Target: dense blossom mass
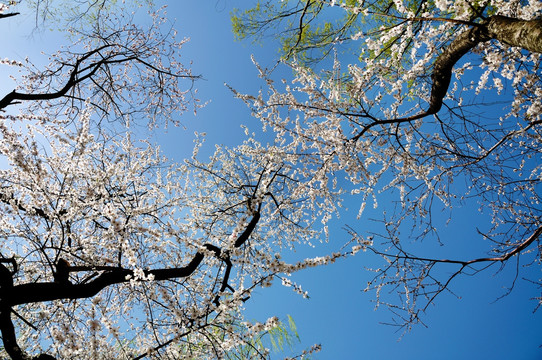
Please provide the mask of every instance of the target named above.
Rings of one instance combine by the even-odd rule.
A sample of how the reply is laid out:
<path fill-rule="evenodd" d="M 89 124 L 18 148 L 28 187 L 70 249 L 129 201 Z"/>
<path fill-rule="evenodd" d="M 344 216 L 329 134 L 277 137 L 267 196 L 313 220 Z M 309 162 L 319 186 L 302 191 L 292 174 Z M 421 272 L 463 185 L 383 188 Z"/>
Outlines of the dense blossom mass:
<path fill-rule="evenodd" d="M 143 10 L 101 0 L 63 14 L 40 1 L 31 9 L 0 1 L 0 22 L 16 17 L 19 11 L 35 11 L 45 23 L 50 13 L 65 27 L 70 45 L 52 55 L 47 65 L 3 59 L 0 66 L 19 70 L 18 86 L 0 97 L 0 308 L 1 356 L 16 359 L 269 358 L 269 348 L 260 340 L 266 333 L 289 339 L 287 327 L 274 316 L 263 323 L 252 323 L 243 318 L 243 306 L 256 288 L 281 284 L 306 297 L 306 291 L 291 279 L 294 272 L 325 265 L 366 250 L 386 259 L 367 288 L 377 290 L 378 302 L 390 305 L 402 326 L 419 322 L 421 313 L 463 272 L 476 273 L 492 263 L 502 264 L 513 258 L 527 266 L 540 263 L 542 157 L 540 127 L 542 123 L 540 49 L 542 1 L 375 1 L 268 1 L 233 16 L 234 32 L 242 38 L 275 29 L 284 51 L 278 66 L 291 68 L 295 78 L 278 83 L 274 73 L 258 67 L 268 90 L 248 95 L 235 91 L 273 137 L 260 141 L 246 128 L 246 141 L 231 149 L 218 145 L 210 159 L 202 160 L 199 151 L 204 142 L 203 134 L 196 139 L 192 157 L 179 164 L 166 159 L 152 140 L 152 131 L 176 122 L 182 112 L 201 108 L 195 93 L 197 78 L 180 59 L 185 40 L 178 41 L 163 9 L 142 15 Z M 446 260 L 412 254 L 407 245 L 414 239 L 440 240 L 443 230 L 432 221 L 434 212 L 475 202 L 489 217 L 476 236 L 487 245 L 487 256 Z M 367 204 L 381 211 L 381 232 L 365 233 L 354 224 L 331 240 L 330 221 L 346 212 L 343 202 L 358 199 L 356 213 L 362 219 Z M 341 251 L 292 263 L 282 259 L 300 244 L 314 245 L 325 238 L 337 243 Z M 437 270 L 444 263 L 457 267 L 451 274 Z M 400 299 L 379 295 L 389 286 Z M 316 344 L 298 357 L 320 350 Z M 140 137 L 146 125 L 150 138 Z"/>
<path fill-rule="evenodd" d="M 185 40 L 178 41 L 162 10 L 154 12 L 139 26 L 131 8 L 122 8 L 98 1 L 80 17 L 87 22 L 85 26 L 69 27 L 72 44 L 50 57 L 51 63 L 44 67 L 25 61 L 2 60 L 2 64 L 19 70 L 18 86 L 0 99 L 0 153 L 2 157 L 0 204 L 2 209 L 0 255 L 0 326 L 3 356 L 20 359 L 76 358 L 80 359 L 201 358 L 266 358 L 269 351 L 261 340 L 264 334 L 274 334 L 282 343 L 290 341 L 294 325 L 283 324 L 274 316 L 262 324 L 245 321 L 240 310 L 255 288 L 280 281 L 304 296 L 302 288 L 288 279 L 292 272 L 352 254 L 352 250 L 291 264 L 281 260 L 281 252 L 319 238 L 320 231 L 311 227 L 336 205 L 334 195 L 325 193 L 318 203 L 304 196 L 310 186 L 295 169 L 295 163 L 249 139 L 234 150 L 218 147 L 210 161 L 199 161 L 198 151 L 204 139 L 198 137 L 192 158 L 180 164 L 167 160 L 151 140 L 140 137 L 142 125 L 151 129 L 177 123 L 180 112 L 201 107 L 192 88 L 197 77 L 181 62 L 180 53 Z M 13 14 L 4 3 L 3 17 Z M 75 18 L 68 16 L 63 21 L 70 25 Z M 317 345 L 304 354 L 319 350 Z"/>

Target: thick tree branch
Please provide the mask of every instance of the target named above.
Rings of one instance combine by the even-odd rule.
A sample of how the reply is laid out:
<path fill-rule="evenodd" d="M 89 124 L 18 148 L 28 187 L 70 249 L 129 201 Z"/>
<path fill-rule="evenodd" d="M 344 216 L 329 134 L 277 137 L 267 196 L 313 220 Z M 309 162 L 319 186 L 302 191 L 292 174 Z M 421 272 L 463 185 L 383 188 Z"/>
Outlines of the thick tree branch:
<path fill-rule="evenodd" d="M 177 78 L 188 78 L 195 79 L 199 76 L 176 74 L 164 69 L 160 69 L 146 60 L 138 53 L 120 46 L 120 51 L 117 44 L 105 44 L 80 56 L 76 59 L 74 64 L 65 64 L 64 62 L 56 72 L 60 72 L 65 65 L 73 68 L 69 74 L 67 81 L 59 90 L 41 93 L 24 93 L 14 90 L 3 97 L 0 101 L 0 111 L 10 105 L 18 103 L 21 101 L 36 101 L 57 99 L 68 95 L 68 93 L 78 85 L 88 79 L 92 79 L 97 74 L 99 70 L 103 69 L 109 65 L 120 64 L 134 61 L 142 64 L 145 68 L 150 69 L 161 75 L 171 76 Z M 91 60 L 94 55 L 96 60 Z M 102 92 L 107 93 L 102 87 Z M 85 65 L 88 60 L 89 64 Z"/>
<path fill-rule="evenodd" d="M 234 246 L 238 248 L 239 247 L 247 240 L 253 231 L 260 218 L 260 213 L 261 212 L 257 211 L 251 220 L 242 234 L 236 239 L 235 244 Z"/>
<path fill-rule="evenodd" d="M 0 19 L 2 18 L 6 18 L 14 16 L 21 14 L 17 12 L 13 13 L 0 14 Z"/>
<path fill-rule="evenodd" d="M 0 101 L 0 110 L 10 105 L 15 103 L 19 100 L 27 101 L 48 100 L 59 98 L 67 94 L 72 88 L 85 79 L 93 75 L 106 61 L 103 60 L 91 65 L 91 69 L 88 74 L 80 78 L 78 78 L 80 64 L 88 58 L 104 49 L 107 46 L 103 46 L 87 53 L 78 59 L 75 63 L 68 79 L 64 85 L 60 90 L 48 93 L 29 94 L 25 93 L 21 93 L 14 90 L 6 95 Z"/>
<path fill-rule="evenodd" d="M 115 284 L 126 283 L 134 276 L 134 271 L 126 269 L 118 269 L 105 272 L 92 281 L 82 284 L 69 284 L 54 282 L 35 283 L 23 284 L 14 286 L 10 295 L 6 296 L 11 306 L 64 299 L 72 299 L 89 298 L 94 296 L 107 287 Z M 196 269 L 204 258 L 203 253 L 198 252 L 187 266 L 176 268 L 148 270 L 144 272 L 146 276 L 153 275 L 156 281 L 185 277 L 190 276 Z"/>
<path fill-rule="evenodd" d="M 490 38 L 497 40 L 510 46 L 522 48 L 530 52 L 538 53 L 542 53 L 542 19 L 526 20 L 522 20 L 503 16 L 495 15 L 490 18 L 486 26 L 487 32 Z"/>
<path fill-rule="evenodd" d="M 480 43 L 492 40 L 497 40 L 510 46 L 518 47 L 534 53 L 542 53 L 542 20 L 537 19 L 528 21 L 496 15 L 489 18 L 486 22 L 477 25 L 458 35 L 435 60 L 431 77 L 432 85 L 428 110 L 409 117 L 374 121 L 367 125 L 350 140 L 356 141 L 365 134 L 368 130 L 377 125 L 410 122 L 438 113 L 442 106 L 443 100 L 447 93 L 451 80 L 453 68 L 458 61 Z"/>
<path fill-rule="evenodd" d="M 413 117 L 418 118 L 437 113 L 442 106 L 442 102 L 447 92 L 451 79 L 453 66 L 466 54 L 481 42 L 489 40 L 483 28 L 474 27 L 462 33 L 448 45 L 435 62 L 432 75 L 431 74 L 432 84 L 430 102 L 428 110 L 424 113 Z"/>
<path fill-rule="evenodd" d="M 98 269 L 105 269 L 106 271 L 90 282 L 78 284 L 72 284 L 68 282 L 58 282 L 32 283 L 13 286 L 12 275 L 4 266 L 8 276 L 0 294 L 0 330 L 4 347 L 13 360 L 50 360 L 55 358 L 47 354 L 41 354 L 34 358 L 29 357 L 17 344 L 15 330 L 10 317 L 13 306 L 31 303 L 51 301 L 65 299 L 74 299 L 89 298 L 94 296 L 107 287 L 116 284 L 126 283 L 135 276 L 134 271 L 122 268 L 74 266 L 64 269 L 66 273 L 78 271 L 84 271 Z M 185 267 L 145 270 L 143 275 L 154 277 L 154 281 L 160 281 L 190 276 L 198 267 L 205 257 L 205 252 L 198 251 L 189 263 Z M 217 246 L 205 243 L 204 248 L 227 265 L 223 276 L 220 293 L 229 288 L 228 280 L 233 266 L 228 253 L 223 251 Z M 259 208 L 241 235 L 236 239 L 235 247 L 240 247 L 249 238 L 260 218 Z M 217 294 L 213 301 L 218 307 L 221 295 Z"/>
<path fill-rule="evenodd" d="M 2 340 L 4 348 L 12 360 L 27 360 L 29 359 L 19 346 L 17 343 L 15 330 L 11 318 L 11 307 L 2 299 L 0 302 L 0 331 L 2 336 Z"/>
<path fill-rule="evenodd" d="M 54 282 L 32 283 L 13 286 L 12 291 L 8 294 L 2 294 L 2 299 L 6 301 L 11 306 L 64 299 L 72 299 L 89 298 L 96 295 L 102 290 L 111 285 L 125 283 L 135 276 L 133 270 L 118 268 L 106 271 L 93 280 L 86 283 L 74 284 Z M 190 276 L 197 268 L 203 260 L 205 256 L 203 252 L 197 252 L 190 262 L 185 267 L 147 270 L 144 271 L 145 276 L 153 276 L 155 281 L 159 281 Z M 256 212 L 244 231 L 238 238 L 235 243 L 235 247 L 240 247 L 250 236 L 260 218 L 259 212 Z M 217 246 L 210 244 L 205 244 L 204 248 L 213 253 L 218 258 L 226 262 L 228 275 L 231 267 L 231 263 L 228 256 Z M 225 278 L 226 284 L 227 284 L 227 276 Z M 228 285 L 222 284 L 224 288 Z"/>

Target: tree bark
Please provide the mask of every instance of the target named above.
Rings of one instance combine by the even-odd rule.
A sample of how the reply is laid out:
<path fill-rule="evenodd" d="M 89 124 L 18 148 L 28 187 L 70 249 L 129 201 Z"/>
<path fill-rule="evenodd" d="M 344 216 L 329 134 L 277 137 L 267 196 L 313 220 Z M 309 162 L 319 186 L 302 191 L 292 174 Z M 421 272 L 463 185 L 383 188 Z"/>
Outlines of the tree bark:
<path fill-rule="evenodd" d="M 542 53 L 542 19 L 527 20 L 523 20 L 497 15 L 490 17 L 486 27 L 489 37 L 511 46 L 519 47 L 531 52 Z"/>
<path fill-rule="evenodd" d="M 458 61 L 480 43 L 492 40 L 496 40 L 513 47 L 519 47 L 532 53 L 542 53 L 542 19 L 524 20 L 498 15 L 494 15 L 483 22 L 461 33 L 447 45 L 434 62 L 433 69 L 431 76 L 432 84 L 429 103 L 427 110 L 409 117 L 375 121 L 367 125 L 350 140 L 356 141 L 375 125 L 393 123 L 397 123 L 414 121 L 439 112 L 443 104 L 443 100 L 447 93 L 451 81 L 453 68 Z"/>
<path fill-rule="evenodd" d="M 484 27 L 473 27 L 457 36 L 444 50 L 435 61 L 432 76 L 431 74 L 432 84 L 430 102 L 430 106 L 423 116 L 434 114 L 438 112 L 442 106 L 442 101 L 446 94 L 451 80 L 453 66 L 465 55 L 481 42 L 486 41 L 490 39 L 487 34 Z"/>
<path fill-rule="evenodd" d="M 0 330 L 2 338 L 2 342 L 5 350 L 11 358 L 13 360 L 28 360 L 29 358 L 22 350 L 17 343 L 15 329 L 13 323 L 11 319 L 11 307 L 4 300 L 0 300 Z"/>
<path fill-rule="evenodd" d="M 425 116 L 437 113 L 440 109 L 442 105 L 442 101 L 446 94 L 451 80 L 453 66 L 465 55 L 480 43 L 494 39 L 510 46 L 519 47 L 531 52 L 542 53 L 542 20 L 537 19 L 533 20 L 523 20 L 497 15 L 489 18 L 486 23 L 473 27 L 457 36 L 444 50 L 435 62 L 432 77 L 432 88 L 429 108 L 423 115 Z"/>

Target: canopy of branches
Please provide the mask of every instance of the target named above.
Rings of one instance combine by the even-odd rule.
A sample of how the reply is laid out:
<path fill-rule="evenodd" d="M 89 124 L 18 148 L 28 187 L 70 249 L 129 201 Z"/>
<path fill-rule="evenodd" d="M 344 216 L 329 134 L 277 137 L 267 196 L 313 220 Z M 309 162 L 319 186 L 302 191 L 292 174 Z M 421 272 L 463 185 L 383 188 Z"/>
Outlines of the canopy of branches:
<path fill-rule="evenodd" d="M 293 81 L 276 82 L 275 73 L 256 65 L 267 87 L 257 95 L 231 89 L 246 103 L 268 132 L 265 141 L 246 130 L 246 141 L 231 149 L 217 144 L 215 153 L 204 161 L 198 154 L 204 138 L 197 138 L 192 157 L 178 164 L 165 158 L 151 136 L 155 129 L 177 124 L 181 113 L 202 108 L 195 91 L 198 78 L 180 57 L 187 39 L 179 40 L 164 11 L 145 1 L 124 4 L 104 1 L 71 3 L 34 1 L 31 7 L 0 1 L 0 21 L 8 21 L 27 11 L 36 14 L 38 28 L 50 25 L 63 32 L 68 45 L 49 56 L 50 64 L 3 59 L 0 64 L 18 70 L 17 86 L 0 96 L 0 308 L 1 356 L 16 359 L 269 358 L 269 345 L 262 340 L 267 334 L 280 347 L 296 338 L 295 326 L 271 316 L 265 323 L 248 322 L 243 315 L 243 305 L 257 288 L 271 286 L 276 279 L 304 297 L 307 293 L 290 279 L 291 274 L 315 266 L 324 266 L 365 249 L 386 260 L 366 289 L 376 289 L 377 302 L 390 307 L 398 325 L 407 327 L 422 321 L 421 315 L 460 275 L 506 265 L 538 266 L 541 260 L 542 104 L 541 62 L 542 42 L 541 1 L 385 1 L 267 0 L 233 13 L 233 30 L 239 39 L 255 36 L 265 42 L 269 33 L 279 40 L 281 57 L 276 66 L 290 69 Z M 487 247 L 486 253 L 458 259 L 419 255 L 409 250 L 413 240 L 439 242 L 448 228 L 438 225 L 437 213 L 475 204 L 486 215 L 487 223 L 478 224 L 473 236 Z M 355 212 L 362 221 L 367 203 L 381 225 L 378 231 L 364 232 L 361 220 L 331 239 L 341 251 L 292 263 L 283 259 L 300 245 L 329 239 L 329 221 L 350 211 L 341 205 L 356 203 Z M 455 267 L 451 273 L 440 271 L 443 265 Z M 319 350 L 317 345 L 299 356 Z M 386 288 L 393 296 L 380 296 Z"/>
<path fill-rule="evenodd" d="M 398 324 L 408 325 L 420 321 L 420 315 L 442 291 L 448 290 L 451 279 L 463 273 L 473 274 L 494 264 L 498 267 L 513 259 L 514 264 L 536 265 L 540 260 L 542 158 L 541 160 L 542 89 L 540 65 L 542 49 L 542 1 L 353 1 L 291 0 L 287 1 L 258 1 L 253 8 L 236 10 L 232 18 L 234 32 L 240 40 L 251 37 L 259 41 L 279 40 L 283 64 L 291 68 L 295 79 L 285 85 L 276 83 L 272 72 L 261 69 L 261 77 L 267 81 L 267 91 L 259 94 L 235 93 L 247 103 L 266 128 L 274 131 L 278 141 L 298 156 L 298 162 L 305 172 L 313 174 L 312 181 L 325 184 L 350 183 L 341 189 L 360 196 L 359 217 L 368 203 L 379 207 L 382 230 L 375 234 L 363 233 L 363 224 L 350 230 L 362 239 L 375 235 L 371 250 L 385 258 L 389 265 L 379 269 L 367 289 L 376 289 L 379 295 L 384 288 L 400 294 L 399 301 L 378 298 L 394 311 Z M 439 226 L 439 212 L 476 206 L 480 212 L 488 215 L 484 224 L 476 224 L 472 242 L 482 240 L 488 253 L 476 255 L 465 249 L 465 258 L 446 259 L 411 253 L 409 245 L 413 239 L 436 241 L 453 229 Z M 444 275 L 437 270 L 445 264 L 457 266 L 450 275 Z"/>

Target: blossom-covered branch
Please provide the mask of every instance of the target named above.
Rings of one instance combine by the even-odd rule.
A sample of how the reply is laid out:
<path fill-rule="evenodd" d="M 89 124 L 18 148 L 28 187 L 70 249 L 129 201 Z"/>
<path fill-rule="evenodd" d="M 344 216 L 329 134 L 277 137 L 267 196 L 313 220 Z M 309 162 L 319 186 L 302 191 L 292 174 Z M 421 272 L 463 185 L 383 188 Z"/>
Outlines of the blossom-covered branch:
<path fill-rule="evenodd" d="M 359 204 L 358 218 L 369 214 L 382 228 L 366 231 L 375 241 L 371 248 L 386 262 L 370 287 L 380 295 L 385 286 L 398 295 L 399 303 L 378 297 L 407 327 L 421 321 L 420 316 L 426 308 L 421 299 L 433 290 L 421 287 L 427 279 L 439 289 L 448 289 L 448 283 L 426 274 L 438 264 L 458 265 L 463 268 L 452 277 L 463 275 L 465 270 L 480 263 L 480 270 L 493 263 L 505 264 L 515 258 L 533 266 L 540 255 L 541 197 L 540 190 L 542 166 L 540 157 L 542 76 L 540 72 L 542 21 L 542 2 L 516 4 L 493 1 L 477 4 L 467 1 L 396 1 L 391 2 L 318 1 L 320 9 L 316 12 L 316 2 L 303 11 L 312 14 L 310 35 L 297 44 L 299 12 L 286 12 L 291 7 L 304 10 L 305 1 L 289 1 L 287 6 L 279 6 L 272 2 L 247 10 L 238 18 L 251 34 L 272 28 L 264 19 L 277 25 L 274 33 L 284 46 L 283 51 L 298 55 L 282 63 L 295 73 L 293 81 L 278 82 L 273 72 L 264 69 L 254 60 L 268 89 L 257 94 L 244 94 L 238 90 L 234 91 L 250 108 L 266 129 L 272 131 L 285 150 L 296 154 L 300 169 L 342 194 L 341 198 Z M 430 256 L 415 256 L 416 240 L 431 240 L 444 245 L 443 239 L 456 232 L 442 223 L 453 223 L 458 213 L 471 210 L 482 219 L 471 236 L 487 248 L 488 256 L 482 257 L 472 254 L 471 260 L 449 263 Z M 291 19 L 290 23 L 282 22 L 281 14 Z M 318 60 L 323 72 L 313 65 Z"/>

